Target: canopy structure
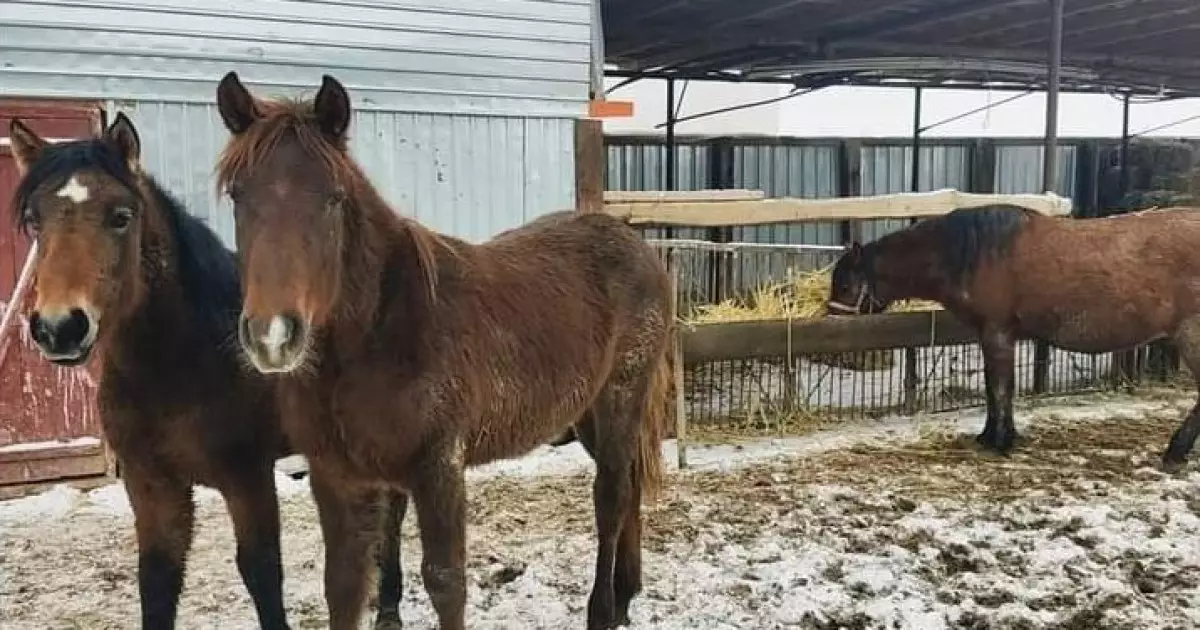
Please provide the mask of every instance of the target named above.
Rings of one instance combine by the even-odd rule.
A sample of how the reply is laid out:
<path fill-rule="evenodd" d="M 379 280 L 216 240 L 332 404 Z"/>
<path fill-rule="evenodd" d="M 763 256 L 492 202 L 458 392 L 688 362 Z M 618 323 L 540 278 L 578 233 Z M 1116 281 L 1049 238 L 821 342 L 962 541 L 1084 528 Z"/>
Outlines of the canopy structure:
<path fill-rule="evenodd" d="M 601 0 L 606 60 L 617 67 L 611 75 L 790 83 L 802 88 L 832 85 L 885 85 L 957 88 L 1048 89 L 1050 81 L 1055 0 L 659 0 Z M 1066 0 L 1060 4 L 1063 29 L 1058 83 L 1062 90 L 1082 92 L 1122 92 L 1161 97 L 1200 96 L 1200 3 L 1193 0 Z"/>
<path fill-rule="evenodd" d="M 657 0 L 593 0 L 600 5 L 602 31 L 594 39 L 595 56 L 610 65 L 605 74 L 632 81 L 644 78 L 667 79 L 666 135 L 668 148 L 673 147 L 676 116 L 674 81 L 680 79 L 791 84 L 795 89 L 789 97 L 835 85 L 915 87 L 913 146 L 919 146 L 921 133 L 932 127 L 921 125 L 921 90 L 927 88 L 1044 91 L 1047 95 L 1043 191 L 1055 190 L 1058 101 L 1059 91 L 1120 95 L 1125 105 L 1121 155 L 1122 187 L 1127 187 L 1128 111 L 1131 98 L 1153 100 L 1200 96 L 1200 0 Z M 674 151 L 667 150 L 666 188 L 674 189 Z M 917 191 L 919 151 L 912 151 L 912 191 Z"/>

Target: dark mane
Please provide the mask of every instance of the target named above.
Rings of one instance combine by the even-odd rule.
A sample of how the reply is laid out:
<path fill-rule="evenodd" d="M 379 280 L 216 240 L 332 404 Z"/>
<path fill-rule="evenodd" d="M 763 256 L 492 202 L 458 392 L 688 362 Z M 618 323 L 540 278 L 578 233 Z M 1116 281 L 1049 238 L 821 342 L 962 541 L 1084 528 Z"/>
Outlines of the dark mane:
<path fill-rule="evenodd" d="M 14 196 L 14 207 L 18 227 L 27 231 L 37 209 L 29 204 L 34 194 L 44 186 L 54 187 L 63 185 L 73 173 L 86 169 L 99 169 L 139 196 L 148 194 L 152 197 L 144 200 L 163 214 L 174 238 L 179 277 L 186 299 L 198 325 L 209 340 L 224 348 L 233 335 L 241 303 L 240 279 L 235 256 L 201 220 L 189 214 L 177 199 L 162 188 L 152 176 L 142 173 L 144 188 L 138 188 L 138 176 L 130 171 L 126 162 L 115 147 L 101 139 L 90 139 L 47 146 L 42 154 L 19 184 Z"/>
<path fill-rule="evenodd" d="M 162 188 L 151 176 L 145 175 L 147 186 L 156 198 L 155 203 L 167 218 L 176 243 L 178 270 L 182 287 L 197 321 L 211 341 L 223 347 L 234 337 L 242 299 L 240 278 L 236 255 L 224 246 L 217 236 L 203 221 L 187 212 L 181 202 Z"/>
<path fill-rule="evenodd" d="M 18 183 L 12 202 L 14 217 L 18 228 L 27 233 L 36 216 L 36 209 L 29 204 L 34 194 L 43 187 L 58 188 L 65 184 L 72 174 L 85 169 L 98 169 L 116 180 L 130 190 L 136 190 L 135 179 L 118 149 L 109 143 L 99 139 L 88 139 L 48 145 L 23 179 Z"/>
<path fill-rule="evenodd" d="M 978 208 L 959 208 L 941 217 L 927 221 L 928 227 L 937 231 L 945 270 L 956 284 L 970 277 L 985 259 L 1001 256 L 1007 253 L 1015 237 L 1033 212 L 1022 207 L 1007 205 L 995 205 Z"/>

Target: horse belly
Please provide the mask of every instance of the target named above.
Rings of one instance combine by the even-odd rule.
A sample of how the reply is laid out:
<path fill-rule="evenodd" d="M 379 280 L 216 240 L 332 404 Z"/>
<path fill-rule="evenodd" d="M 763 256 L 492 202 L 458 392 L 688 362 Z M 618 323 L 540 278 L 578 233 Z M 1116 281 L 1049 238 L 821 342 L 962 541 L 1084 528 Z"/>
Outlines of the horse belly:
<path fill-rule="evenodd" d="M 1085 309 L 1056 313 L 1054 317 L 1031 317 L 1021 318 L 1021 328 L 1025 336 L 1041 340 L 1067 351 L 1092 354 L 1125 350 L 1164 337 L 1167 332 L 1164 325 L 1153 321 L 1138 309 L 1127 304 L 1117 309 Z"/>

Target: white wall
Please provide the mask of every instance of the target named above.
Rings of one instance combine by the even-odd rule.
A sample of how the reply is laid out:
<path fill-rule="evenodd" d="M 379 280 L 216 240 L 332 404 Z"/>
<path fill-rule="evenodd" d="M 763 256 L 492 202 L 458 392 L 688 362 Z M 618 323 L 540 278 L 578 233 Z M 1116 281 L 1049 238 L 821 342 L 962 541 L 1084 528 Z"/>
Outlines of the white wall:
<path fill-rule="evenodd" d="M 912 126 L 913 91 L 909 89 L 875 88 L 830 88 L 782 102 L 682 123 L 677 127 L 679 134 L 753 134 L 816 137 L 908 137 Z M 1045 95 L 1036 93 L 929 131 L 927 136 L 1040 137 L 1044 132 Z M 1063 94 L 1060 99 L 1059 136 L 1118 137 L 1121 129 L 1121 102 L 1106 95 Z M 635 116 L 629 119 L 605 120 L 605 133 L 663 133 L 652 126 L 665 120 L 665 82 L 644 80 L 613 92 L 609 98 L 634 100 Z M 682 115 L 783 95 L 791 89 L 785 86 L 691 82 L 683 98 Z M 1013 92 L 926 90 L 923 96 L 922 122 L 928 124 L 1013 96 Z M 1133 133 L 1200 113 L 1200 98 L 1160 103 L 1136 104 L 1131 108 L 1130 127 Z M 1200 137 L 1200 118 L 1149 135 L 1175 137 Z M 676 82 L 677 91 L 682 91 L 682 82 Z M 608 78 L 610 87 L 618 81 Z"/>

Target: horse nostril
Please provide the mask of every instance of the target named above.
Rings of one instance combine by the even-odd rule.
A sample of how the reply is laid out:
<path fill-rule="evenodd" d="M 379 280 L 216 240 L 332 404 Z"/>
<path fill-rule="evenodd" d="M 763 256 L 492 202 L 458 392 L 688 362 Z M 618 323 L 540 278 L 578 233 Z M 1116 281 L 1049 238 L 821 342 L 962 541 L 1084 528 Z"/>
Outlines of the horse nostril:
<path fill-rule="evenodd" d="M 51 346 L 53 342 L 53 333 L 42 318 L 39 313 L 35 311 L 29 317 L 28 323 L 30 334 L 34 342 L 41 346 Z"/>

